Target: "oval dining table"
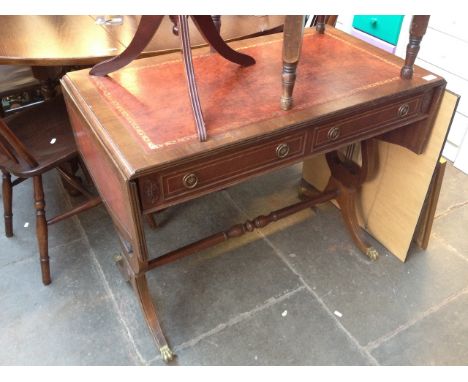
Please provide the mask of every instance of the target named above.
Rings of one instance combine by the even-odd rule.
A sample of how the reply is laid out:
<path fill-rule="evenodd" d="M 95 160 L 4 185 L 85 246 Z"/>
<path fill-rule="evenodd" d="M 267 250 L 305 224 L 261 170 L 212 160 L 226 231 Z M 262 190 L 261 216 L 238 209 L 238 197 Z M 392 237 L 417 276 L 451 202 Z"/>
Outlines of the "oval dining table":
<path fill-rule="evenodd" d="M 34 77 L 40 81 L 42 92 L 45 98 L 53 97 L 56 80 L 66 71 L 79 67 L 91 66 L 122 53 L 131 41 L 138 27 L 140 16 L 102 16 L 80 15 L 51 15 L 45 16 L 22 15 L 18 16 L 0 16 L 0 65 L 20 65 L 31 66 Z M 222 20 L 221 36 L 227 41 L 281 27 L 285 16 L 224 16 Z M 158 31 L 139 57 L 148 57 L 180 50 L 180 39 L 173 31 L 173 25 L 169 17 L 165 17 Z M 192 47 L 207 45 L 193 23 L 190 27 Z"/>

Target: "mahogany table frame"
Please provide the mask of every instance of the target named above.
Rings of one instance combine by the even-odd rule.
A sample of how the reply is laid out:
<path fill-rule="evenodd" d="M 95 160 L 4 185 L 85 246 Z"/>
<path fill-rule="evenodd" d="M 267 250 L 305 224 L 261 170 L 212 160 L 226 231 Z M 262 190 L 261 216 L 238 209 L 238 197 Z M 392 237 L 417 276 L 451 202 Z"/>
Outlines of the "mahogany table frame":
<path fill-rule="evenodd" d="M 181 159 L 167 157 L 158 165 L 132 169 L 127 159 L 112 151 L 112 145 L 101 130 L 100 124 L 71 79 L 76 73 L 70 73 L 61 80 L 69 112 L 80 152 L 92 175 L 115 224 L 121 240 L 122 253 L 117 262 L 125 278 L 131 282 L 140 303 L 145 319 L 165 362 L 174 358 L 159 323 L 156 307 L 150 295 L 146 278 L 147 271 L 264 226 L 303 209 L 334 199 L 339 203 L 344 221 L 353 240 L 359 249 L 371 259 L 377 258 L 377 252 L 363 240 L 362 233 L 357 223 L 354 203 L 357 190 L 373 174 L 378 163 L 373 138 L 375 137 L 399 144 L 417 153 L 423 152 L 446 82 L 438 76 L 421 82 L 413 88 L 409 86 L 382 99 L 378 93 L 361 107 L 343 110 L 336 106 L 332 117 L 326 119 L 302 120 L 295 115 L 273 132 L 262 133 L 254 139 L 233 138 L 230 144 L 213 149 L 209 141 L 200 144 L 207 145 L 206 151 Z M 154 259 L 150 259 L 143 228 L 143 216 L 233 184 L 274 169 L 301 162 L 305 157 L 325 152 L 332 175 L 325 191 L 317 196 L 242 223 Z M 270 161 L 267 166 L 260 166 L 254 171 L 242 173 L 222 184 L 198 190 L 196 173 L 190 171 L 191 166 L 199 168 L 207 161 L 221 161 L 237 153 L 251 155 L 252 160 L 261 159 L 258 148 L 266 148 L 271 151 L 276 159 Z M 181 175 L 181 182 L 186 191 L 181 191 L 176 198 L 166 200 L 156 177 L 170 173 L 172 168 Z M 361 166 L 343 159 L 336 149 L 356 141 L 361 142 L 363 160 Z M 356 122 L 365 130 L 358 130 L 343 138 L 336 126 L 351 120 Z M 347 36 L 333 28 L 327 28 L 327 32 L 347 41 L 356 41 L 353 37 Z M 115 208 L 124 208 L 129 221 L 127 226 L 116 214 Z M 356 42 L 362 48 L 368 50 L 374 55 L 385 54 L 361 42 Z M 98 179 L 99 168 L 105 168 L 106 185 Z M 389 121 L 376 126 L 373 120 L 378 114 Z M 110 190 L 122 199 L 111 201 L 104 194 Z M 387 61 L 400 62 L 398 58 L 385 56 Z M 155 59 L 169 60 L 175 56 Z M 113 181 L 107 169 L 113 173 Z M 246 42 L 233 45 L 240 46 Z"/>

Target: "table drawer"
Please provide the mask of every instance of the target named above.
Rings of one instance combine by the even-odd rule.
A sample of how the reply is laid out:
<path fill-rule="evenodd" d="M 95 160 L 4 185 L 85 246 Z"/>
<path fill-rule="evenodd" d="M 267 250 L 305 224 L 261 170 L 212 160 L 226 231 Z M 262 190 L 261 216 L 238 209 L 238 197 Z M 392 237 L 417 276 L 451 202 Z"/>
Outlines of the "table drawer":
<path fill-rule="evenodd" d="M 253 144 L 222 155 L 214 155 L 210 158 L 200 159 L 191 163 L 166 170 L 158 174 L 145 176 L 138 180 L 143 211 L 159 205 L 171 204 L 175 200 L 181 200 L 194 194 L 200 195 L 226 186 L 260 172 L 292 162 L 304 156 L 306 144 L 306 130 L 276 138 L 262 144 Z"/>
<path fill-rule="evenodd" d="M 421 112 L 422 95 L 384 107 L 375 109 L 364 114 L 360 114 L 359 117 L 351 117 L 335 124 L 331 123 L 317 129 L 316 133 L 313 140 L 313 150 L 323 146 L 341 142 L 350 141 L 361 138 L 365 134 L 379 130 L 384 130 L 388 129 L 389 125 L 402 123 L 424 113 Z"/>

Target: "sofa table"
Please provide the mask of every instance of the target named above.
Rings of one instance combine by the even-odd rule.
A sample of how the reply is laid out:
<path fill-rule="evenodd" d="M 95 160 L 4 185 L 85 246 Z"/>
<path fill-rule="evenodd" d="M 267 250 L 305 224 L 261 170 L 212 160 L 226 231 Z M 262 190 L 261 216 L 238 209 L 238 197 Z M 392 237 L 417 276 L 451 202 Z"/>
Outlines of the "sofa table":
<path fill-rule="evenodd" d="M 354 197 L 361 184 L 374 173 L 378 164 L 374 137 L 406 147 L 417 153 L 423 153 L 445 85 L 444 79 L 416 66 L 412 80 L 401 80 L 402 60 L 330 27 L 322 35 L 311 29 L 305 31 L 294 96 L 295 106 L 288 112 L 280 109 L 282 33 L 230 43 L 231 47 L 254 57 L 257 63 L 249 67 L 239 67 L 207 49 L 201 49 L 194 53 L 194 64 L 208 135 L 206 143 L 198 141 L 188 98 L 180 54 L 171 54 L 134 61 L 129 66 L 106 77 L 91 77 L 86 69 L 63 76 L 62 85 L 78 148 L 119 234 L 122 250 L 118 263 L 123 274 L 133 286 L 149 328 L 165 361 L 173 357 L 158 320 L 156 305 L 150 295 L 145 275 L 147 271 L 261 227 L 303 209 L 334 199 L 339 203 L 344 222 L 357 247 L 371 259 L 377 258 L 377 252 L 364 241 L 356 220 Z M 152 259 L 145 240 L 143 221 L 144 216 L 225 188 L 264 173 L 300 162 L 318 153 L 326 153 L 332 176 L 324 192 L 273 212 L 260 216 L 158 257 Z M 361 141 L 362 164 L 351 163 L 340 155 L 338 148 Z"/>

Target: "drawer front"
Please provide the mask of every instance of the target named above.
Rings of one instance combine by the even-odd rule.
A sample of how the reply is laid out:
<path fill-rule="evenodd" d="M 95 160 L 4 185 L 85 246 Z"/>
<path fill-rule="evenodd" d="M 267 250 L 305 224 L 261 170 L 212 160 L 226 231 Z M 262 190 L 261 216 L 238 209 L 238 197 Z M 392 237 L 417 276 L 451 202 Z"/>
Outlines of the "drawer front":
<path fill-rule="evenodd" d="M 402 123 L 415 117 L 422 115 L 421 110 L 422 95 L 420 96 L 403 101 L 384 107 L 376 109 L 358 117 L 352 117 L 335 124 L 331 123 L 317 129 L 313 142 L 313 150 L 326 145 L 348 141 L 356 140 L 368 133 L 387 129 L 389 125 Z"/>
<path fill-rule="evenodd" d="M 397 45 L 401 27 L 403 20 L 403 16 L 397 15 L 360 15 L 353 18 L 353 27 L 389 43 L 395 45 Z"/>
<path fill-rule="evenodd" d="M 159 174 L 146 176 L 138 180 L 143 211 L 164 204 L 196 194 L 200 195 L 223 187 L 248 177 L 256 173 L 292 162 L 304 156 L 306 144 L 306 130 L 296 133 L 277 138 L 263 144 L 253 144 L 225 154 L 213 155 L 213 158 L 206 158 L 190 164 L 183 165 L 163 171 Z"/>

